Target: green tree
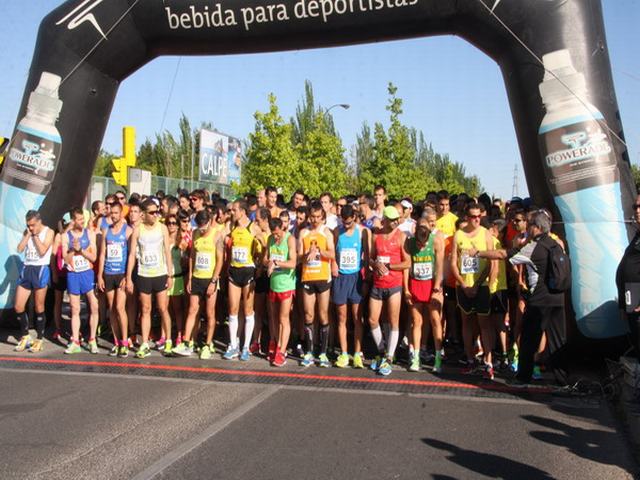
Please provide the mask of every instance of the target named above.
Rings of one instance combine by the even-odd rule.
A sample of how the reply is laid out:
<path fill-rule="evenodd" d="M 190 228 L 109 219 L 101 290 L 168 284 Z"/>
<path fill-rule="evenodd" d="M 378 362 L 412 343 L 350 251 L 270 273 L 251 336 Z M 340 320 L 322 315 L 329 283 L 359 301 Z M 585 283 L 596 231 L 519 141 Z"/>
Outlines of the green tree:
<path fill-rule="evenodd" d="M 290 195 L 298 188 L 305 187 L 301 172 L 299 158 L 292 143 L 292 124 L 284 121 L 279 112 L 275 95 L 269 94 L 269 110 L 264 113 L 257 111 L 254 116 L 256 121 L 254 130 L 249 136 L 249 144 L 246 154 L 246 161 L 243 166 L 240 185 L 236 187 L 240 192 L 255 191 L 270 185 L 276 185 L 282 188 L 282 192 L 286 197 Z"/>

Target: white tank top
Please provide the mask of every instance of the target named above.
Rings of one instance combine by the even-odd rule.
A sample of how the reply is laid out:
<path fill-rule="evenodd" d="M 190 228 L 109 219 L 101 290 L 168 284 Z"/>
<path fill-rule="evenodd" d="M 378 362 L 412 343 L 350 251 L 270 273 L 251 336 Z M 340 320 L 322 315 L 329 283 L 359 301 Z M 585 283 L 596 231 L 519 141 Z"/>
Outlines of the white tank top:
<path fill-rule="evenodd" d="M 162 276 L 168 273 L 164 247 L 164 237 L 160 222 L 158 222 L 151 228 L 142 223 L 139 227 L 140 231 L 138 239 L 138 248 L 137 252 L 138 262 L 138 275 L 141 277 L 150 278 Z"/>
<path fill-rule="evenodd" d="M 50 246 L 43 256 L 40 256 L 34 242 L 33 237 L 30 237 L 25 248 L 25 260 L 24 264 L 30 266 L 42 266 L 49 265 L 52 252 L 52 246 Z M 46 236 L 49 229 L 46 225 L 38 235 L 38 237 L 41 243 L 45 243 Z"/>

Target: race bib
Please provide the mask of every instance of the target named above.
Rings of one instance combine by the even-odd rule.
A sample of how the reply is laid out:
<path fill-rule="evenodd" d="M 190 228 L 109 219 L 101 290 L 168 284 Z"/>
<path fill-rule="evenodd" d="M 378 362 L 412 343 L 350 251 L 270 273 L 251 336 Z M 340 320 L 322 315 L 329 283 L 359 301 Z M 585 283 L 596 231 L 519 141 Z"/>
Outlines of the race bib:
<path fill-rule="evenodd" d="M 26 260 L 29 261 L 36 261 L 40 259 L 40 257 L 38 254 L 37 250 L 34 248 L 27 248 L 25 252 Z"/>
<path fill-rule="evenodd" d="M 345 248 L 340 251 L 339 268 L 343 270 L 356 270 L 358 265 L 358 260 L 357 249 L 353 248 Z"/>
<path fill-rule="evenodd" d="M 232 247 L 232 262 L 240 264 L 245 264 L 249 263 L 248 260 L 249 256 L 249 252 L 248 248 L 244 247 Z"/>
<path fill-rule="evenodd" d="M 433 276 L 433 263 L 429 262 L 423 262 L 421 263 L 414 263 L 413 268 L 413 275 L 416 280 L 431 280 Z"/>
<path fill-rule="evenodd" d="M 160 264 L 160 258 L 158 254 L 156 253 L 147 252 L 142 255 L 142 264 L 146 267 L 158 267 Z"/>
<path fill-rule="evenodd" d="M 118 243 L 107 244 L 107 259 L 112 262 L 121 262 L 123 259 L 123 251 L 122 244 Z"/>
<path fill-rule="evenodd" d="M 203 252 L 197 252 L 195 258 L 195 269 L 199 271 L 210 271 L 212 264 L 212 257 L 211 253 Z"/>
<path fill-rule="evenodd" d="M 388 256 L 380 256 L 380 254 L 377 258 L 377 261 L 383 264 L 388 265 L 390 264 L 390 257 Z M 389 273 L 387 272 L 384 276 L 388 275 Z"/>
<path fill-rule="evenodd" d="M 480 262 L 479 257 L 471 257 L 464 253 L 461 257 L 461 274 L 475 274 L 479 272 Z"/>
<path fill-rule="evenodd" d="M 287 261 L 287 259 L 285 255 L 278 253 L 271 253 L 270 256 L 272 262 L 283 262 Z M 275 270 L 280 270 L 281 268 L 282 267 L 276 266 L 275 265 Z"/>
<path fill-rule="evenodd" d="M 74 256 L 73 257 L 73 268 L 76 273 L 80 273 L 91 269 L 90 265 L 88 261 L 84 256 L 76 255 Z"/>

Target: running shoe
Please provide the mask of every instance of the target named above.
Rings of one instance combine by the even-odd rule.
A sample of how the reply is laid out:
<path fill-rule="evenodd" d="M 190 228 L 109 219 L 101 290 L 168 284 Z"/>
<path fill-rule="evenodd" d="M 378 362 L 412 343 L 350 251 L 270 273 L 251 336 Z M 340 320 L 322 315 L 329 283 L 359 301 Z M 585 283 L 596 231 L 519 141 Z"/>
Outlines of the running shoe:
<path fill-rule="evenodd" d="M 98 354 L 99 352 L 98 346 L 96 341 L 94 338 L 92 341 L 91 339 L 88 343 L 89 350 L 91 354 Z"/>
<path fill-rule="evenodd" d="M 509 368 L 509 363 L 508 354 L 504 353 L 500 355 L 499 360 L 499 369 L 501 370 L 505 370 Z"/>
<path fill-rule="evenodd" d="M 31 347 L 31 345 L 32 341 L 30 336 L 28 335 L 27 335 L 22 337 L 19 341 L 17 345 L 14 349 L 14 351 L 19 352 L 21 352 Z"/>
<path fill-rule="evenodd" d="M 320 354 L 318 358 L 319 364 L 318 366 L 322 368 L 328 368 L 332 365 L 331 364 L 326 354 L 322 353 L 324 354 Z"/>
<path fill-rule="evenodd" d="M 512 372 L 517 373 L 518 371 L 518 367 L 519 363 L 517 358 L 513 359 L 509 366 L 509 368 Z"/>
<path fill-rule="evenodd" d="M 335 366 L 339 368 L 345 368 L 349 366 L 349 355 L 344 352 L 339 355 L 337 359 L 336 358 Z"/>
<path fill-rule="evenodd" d="M 353 358 L 353 368 L 356 369 L 365 369 L 364 365 L 363 356 L 362 352 L 355 352 Z"/>
<path fill-rule="evenodd" d="M 118 355 L 119 351 L 119 347 L 118 345 L 114 345 L 111 349 L 108 355 L 111 357 L 115 357 Z"/>
<path fill-rule="evenodd" d="M 163 337 L 162 337 L 157 341 L 155 343 L 155 348 L 159 351 L 163 350 L 163 347 L 164 349 L 166 343 L 166 339 Z"/>
<path fill-rule="evenodd" d="M 42 339 L 37 339 L 35 340 L 34 340 L 30 347 L 28 351 L 32 353 L 37 353 L 43 351 L 44 347 Z"/>
<path fill-rule="evenodd" d="M 182 338 L 181 334 L 178 334 L 176 340 L 175 345 L 177 346 L 181 344 L 182 342 Z"/>
<path fill-rule="evenodd" d="M 180 344 L 173 348 L 172 353 L 179 356 L 191 356 L 192 352 L 187 342 L 183 342 Z"/>
<path fill-rule="evenodd" d="M 239 352 L 238 348 L 234 348 L 230 345 L 229 345 L 226 351 L 223 355 L 223 359 L 227 360 L 231 360 L 239 357 Z"/>
<path fill-rule="evenodd" d="M 477 366 L 475 362 L 473 361 L 467 361 L 466 366 L 461 369 L 460 373 L 466 375 L 474 374 L 477 373 Z"/>
<path fill-rule="evenodd" d="M 308 367 L 314 364 L 314 358 L 313 354 L 309 352 L 309 353 L 304 354 L 304 355 L 301 361 L 300 365 L 304 367 Z"/>
<path fill-rule="evenodd" d="M 543 377 L 540 366 L 538 365 L 534 365 L 532 375 L 532 379 L 538 381 L 543 379 Z"/>
<path fill-rule="evenodd" d="M 279 351 L 277 351 L 273 360 L 272 365 L 276 367 L 281 367 L 285 365 L 286 363 L 286 357 L 283 352 Z"/>
<path fill-rule="evenodd" d="M 489 364 L 485 364 L 483 372 L 483 378 L 487 380 L 494 380 L 495 377 L 494 372 L 493 366 Z"/>
<path fill-rule="evenodd" d="M 52 340 L 57 341 L 62 337 L 62 335 L 60 331 L 56 329 L 53 334 L 52 336 Z"/>
<path fill-rule="evenodd" d="M 267 357 L 270 362 L 273 362 L 277 349 L 277 345 L 276 341 L 270 340 L 268 346 L 268 355 Z"/>
<path fill-rule="evenodd" d="M 296 356 L 300 357 L 300 358 L 304 357 L 305 353 L 301 344 L 299 343 L 298 343 L 295 348 L 295 352 Z"/>
<path fill-rule="evenodd" d="M 173 345 L 171 339 L 167 339 L 164 344 L 163 349 L 163 355 L 166 356 L 172 356 Z"/>
<path fill-rule="evenodd" d="M 381 363 L 381 356 L 379 355 L 377 355 L 371 363 L 370 365 L 370 369 L 374 371 L 376 371 L 378 370 Z"/>
<path fill-rule="evenodd" d="M 251 354 L 255 355 L 260 353 L 260 345 L 257 341 L 250 344 L 249 350 Z M 271 352 L 271 344 L 272 342 L 270 340 L 269 345 L 269 352 Z"/>
<path fill-rule="evenodd" d="M 147 342 L 141 344 L 136 353 L 136 357 L 140 359 L 141 359 L 145 358 L 152 354 L 149 346 Z"/>
<path fill-rule="evenodd" d="M 245 361 L 243 362 L 249 361 L 250 357 L 250 353 L 249 348 L 243 348 L 240 355 L 240 361 Z"/>
<path fill-rule="evenodd" d="M 80 344 L 75 342 L 76 341 L 70 341 L 68 345 L 64 352 L 66 354 L 74 354 L 81 353 L 82 351 Z"/>
<path fill-rule="evenodd" d="M 200 350 L 199 354 L 199 358 L 202 360 L 207 360 L 211 358 L 211 353 L 212 353 L 209 345 L 205 344 Z"/>
<path fill-rule="evenodd" d="M 391 374 L 392 370 L 391 364 L 389 359 L 385 358 L 381 361 L 381 362 L 379 367 L 377 371 L 378 373 L 379 374 L 383 376 L 387 376 Z"/>
<path fill-rule="evenodd" d="M 415 352 L 414 352 L 411 358 L 411 361 L 408 370 L 412 372 L 416 372 L 420 371 L 420 357 L 419 353 Z"/>
<path fill-rule="evenodd" d="M 125 345 L 122 346 L 121 345 L 118 351 L 118 357 L 121 358 L 127 358 L 129 354 L 129 348 Z"/>

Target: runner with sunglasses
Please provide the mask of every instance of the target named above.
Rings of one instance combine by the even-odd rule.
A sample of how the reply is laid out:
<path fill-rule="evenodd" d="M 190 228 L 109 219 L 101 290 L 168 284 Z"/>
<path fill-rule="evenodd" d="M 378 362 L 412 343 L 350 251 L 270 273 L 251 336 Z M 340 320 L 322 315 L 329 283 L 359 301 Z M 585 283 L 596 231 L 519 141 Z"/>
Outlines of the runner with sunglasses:
<path fill-rule="evenodd" d="M 127 291 L 132 295 L 134 290 L 133 275 L 134 266 L 138 263 L 136 286 L 139 293 L 139 301 L 141 313 L 141 324 L 142 342 L 136 354 L 136 358 L 144 358 L 150 355 L 149 339 L 151 324 L 152 295 L 155 295 L 157 309 L 161 317 L 162 329 L 171 337 L 171 319 L 169 315 L 167 290 L 171 288 L 173 281 L 173 266 L 170 260 L 171 256 L 170 249 L 171 244 L 167 227 L 158 221 L 159 211 L 158 204 L 151 199 L 147 199 L 142 203 L 143 221 L 134 231 L 131 237 L 131 247 L 127 268 Z M 165 355 L 171 355 L 172 343 L 171 338 L 167 338 L 164 348 Z"/>
<path fill-rule="evenodd" d="M 493 250 L 493 242 L 490 232 L 480 225 L 481 213 L 480 206 L 474 202 L 468 204 L 465 209 L 466 225 L 455 233 L 451 258 L 451 270 L 456 280 L 457 286 L 456 290 L 458 306 L 461 310 L 463 338 L 467 364 L 462 373 L 473 373 L 476 369 L 474 358 L 475 330 L 474 325 L 477 321 L 480 328 L 486 331 L 490 323 L 491 299 L 488 281 L 492 269 L 497 267 L 494 262 L 468 255 L 471 248 L 478 251 Z M 490 357 L 488 339 L 481 337 L 484 347 L 484 373 L 487 378 L 493 379 L 493 367 L 488 361 Z"/>

